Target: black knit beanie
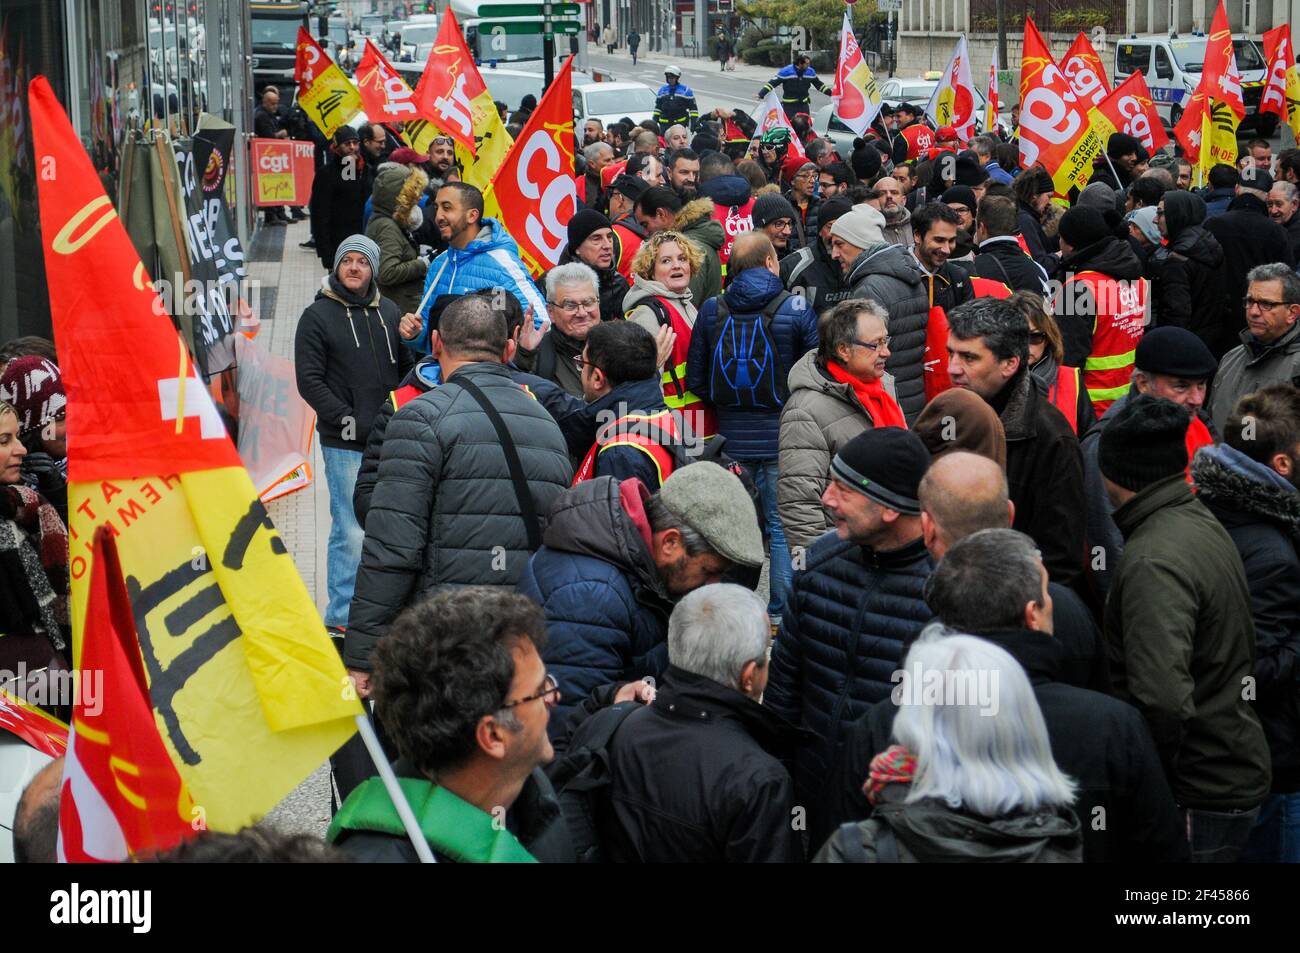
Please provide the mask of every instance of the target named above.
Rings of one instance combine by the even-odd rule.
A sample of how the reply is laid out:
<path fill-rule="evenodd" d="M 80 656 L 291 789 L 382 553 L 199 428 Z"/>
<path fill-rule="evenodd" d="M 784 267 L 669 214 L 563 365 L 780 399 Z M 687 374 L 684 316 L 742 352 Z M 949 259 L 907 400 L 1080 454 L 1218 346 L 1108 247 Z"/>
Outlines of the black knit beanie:
<path fill-rule="evenodd" d="M 895 427 L 883 427 L 868 430 L 849 441 L 834 457 L 831 466 L 832 475 L 878 504 L 908 515 L 920 515 L 918 496 L 919 484 L 931 462 L 931 455 L 920 437 L 911 431 Z"/>
<path fill-rule="evenodd" d="M 1149 395 L 1131 394 L 1107 425 L 1101 435 L 1098 451 L 1098 463 L 1102 475 L 1121 487 L 1137 492 L 1156 482 L 1183 472 L 1188 464 L 1186 436 L 1190 421 L 1187 411 L 1171 401 Z"/>
<path fill-rule="evenodd" d="M 573 215 L 568 224 L 569 249 L 575 254 L 578 247 L 596 230 L 612 228 L 609 218 L 597 211 L 583 208 Z"/>

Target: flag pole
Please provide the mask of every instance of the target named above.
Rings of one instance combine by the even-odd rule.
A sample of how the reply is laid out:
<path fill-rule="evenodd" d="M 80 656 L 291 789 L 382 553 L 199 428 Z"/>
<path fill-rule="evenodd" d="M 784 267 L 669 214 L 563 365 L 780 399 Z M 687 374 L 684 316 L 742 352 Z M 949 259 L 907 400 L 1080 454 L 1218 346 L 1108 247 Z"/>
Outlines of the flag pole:
<path fill-rule="evenodd" d="M 407 799 L 397 782 L 396 777 L 384 753 L 367 714 L 363 713 L 356 716 L 356 722 L 363 741 L 396 808 L 407 834 L 421 863 L 435 863 L 436 861 L 427 842 L 422 833 Z"/>

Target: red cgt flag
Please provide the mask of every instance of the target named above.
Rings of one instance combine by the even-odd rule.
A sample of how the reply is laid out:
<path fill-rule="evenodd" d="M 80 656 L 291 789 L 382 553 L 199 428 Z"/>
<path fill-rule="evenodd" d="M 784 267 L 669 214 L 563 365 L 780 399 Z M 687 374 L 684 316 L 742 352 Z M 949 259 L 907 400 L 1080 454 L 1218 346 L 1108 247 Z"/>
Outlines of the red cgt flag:
<path fill-rule="evenodd" d="M 103 689 L 97 712 L 78 699 L 69 738 L 60 801 L 59 860 L 67 862 L 118 862 L 146 851 L 167 850 L 196 833 L 190 822 L 193 803 L 160 737 L 148 691 L 136 629 L 112 531 L 102 526 L 95 535 L 95 552 L 81 654 L 81 672 L 101 672 Z"/>
<path fill-rule="evenodd" d="M 1101 59 L 1085 34 L 1081 30 L 1061 62 L 1061 69 L 1079 100 L 1086 105 L 1099 106 L 1112 89 L 1105 72 Z"/>
<path fill-rule="evenodd" d="M 518 244 L 521 257 L 535 276 L 558 263 L 567 243 L 567 224 L 577 209 L 577 190 L 574 169 L 574 136 L 572 98 L 572 57 L 571 55 L 535 110 L 491 184 L 487 199 L 489 215 L 495 209 Z"/>
<path fill-rule="evenodd" d="M 1096 131 L 1092 129 L 1087 112 L 1053 58 L 1050 49 L 1030 17 L 1026 17 L 1023 47 L 1021 78 L 1020 146 L 1021 166 L 1026 169 L 1039 162 L 1051 174 L 1057 194 L 1066 196 L 1072 187 L 1082 188 L 1093 172 L 1092 159 L 1103 152 L 1103 145 Z"/>
<path fill-rule="evenodd" d="M 296 43 L 295 74 L 299 96 L 304 95 L 320 74 L 333 63 L 316 40 L 305 28 L 299 27 Z"/>
<path fill-rule="evenodd" d="M 476 150 L 472 102 L 487 90 L 464 40 L 461 29 L 453 12 L 449 8 L 445 13 L 434 45 L 415 91 L 415 103 L 419 114 L 474 154 Z"/>
<path fill-rule="evenodd" d="M 1094 126 L 1106 141 L 1114 132 L 1122 132 L 1136 138 L 1148 152 L 1152 153 L 1169 143 L 1169 138 L 1154 105 L 1154 100 L 1140 69 L 1118 87 L 1097 106 L 1092 115 Z"/>
<path fill-rule="evenodd" d="M 377 122 L 408 122 L 419 118 L 413 91 L 402 76 L 396 71 L 371 40 L 367 38 L 362 56 L 355 73 L 355 82 L 368 118 Z"/>

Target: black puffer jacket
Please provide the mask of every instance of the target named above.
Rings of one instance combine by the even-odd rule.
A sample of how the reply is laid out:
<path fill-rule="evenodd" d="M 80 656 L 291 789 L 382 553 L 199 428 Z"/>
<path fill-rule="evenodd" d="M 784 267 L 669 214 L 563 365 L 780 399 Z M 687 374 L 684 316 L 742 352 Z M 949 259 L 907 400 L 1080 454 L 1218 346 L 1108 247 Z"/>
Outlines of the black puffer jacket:
<path fill-rule="evenodd" d="M 822 785 L 851 724 L 871 705 L 889 696 L 895 683 L 890 679 L 904 655 L 905 647 L 933 616 L 921 594 L 933 564 L 922 539 L 890 552 L 877 553 L 851 540 L 841 540 L 829 532 L 808 551 L 807 571 L 796 574 L 790 599 L 773 650 L 765 703 L 785 719 L 815 732 L 817 742 L 801 747 L 796 755 L 795 778 L 801 804 L 819 804 Z"/>
<path fill-rule="evenodd" d="M 515 443 L 538 514 L 544 515 L 573 478 L 573 470 L 560 428 L 538 402 L 512 381 L 505 365 L 474 362 L 459 368 L 447 382 L 404 406 L 389 422 L 366 524 L 366 533 L 346 638 L 345 660 L 349 668 L 369 672 L 371 651 L 394 617 L 407 605 L 443 586 L 480 584 L 515 587 L 531 553 L 517 495 L 496 430 L 480 406 L 456 380 L 463 373 L 478 386 L 503 419 Z"/>
<path fill-rule="evenodd" d="M 1058 277 L 1064 282 L 1085 271 L 1096 271 L 1112 279 L 1130 281 L 1143 278 L 1144 266 L 1127 241 L 1109 236 L 1101 240 L 1076 250 L 1062 260 Z M 1085 288 L 1058 296 L 1056 319 L 1062 334 L 1065 365 L 1083 368 L 1091 349 L 1097 311 L 1095 299 L 1090 289 Z"/>
<path fill-rule="evenodd" d="M 796 803 L 793 783 L 784 762 L 801 734 L 769 710 L 732 688 L 669 665 L 654 702 L 625 716 L 608 748 L 611 786 L 602 794 L 597 831 L 607 862 L 702 863 L 798 862 L 803 859 L 801 836 L 790 821 Z M 570 750 L 581 746 L 598 713 L 577 727 L 569 742 Z"/>
<path fill-rule="evenodd" d="M 1083 466 L 1079 444 L 1068 422 L 1034 383 L 1028 368 L 1021 368 L 992 403 L 1002 421 L 1006 433 L 1008 486 L 1015 509 L 1014 528 L 1029 535 L 1038 545 L 1051 579 L 1083 594 L 1086 518 L 1084 509 Z"/>
<path fill-rule="evenodd" d="M 1059 768 L 1079 785 L 1074 808 L 1082 823 L 1085 862 L 1165 863 L 1187 861 L 1188 849 L 1177 809 L 1147 725 L 1135 707 L 1106 695 L 1067 684 L 1061 678 L 1064 656 L 1061 643 L 1050 635 L 1027 630 L 1008 630 L 977 634 L 1010 653 L 1029 676 L 1047 728 L 1053 756 Z M 872 813 L 862 789 L 872 757 L 893 743 L 891 733 L 898 706 L 886 698 L 853 725 L 826 790 L 826 808 L 818 819 L 830 832 L 843 823 L 862 820 Z"/>
<path fill-rule="evenodd" d="M 847 276 L 852 298 L 864 298 L 876 301 L 887 310 L 891 354 L 885 369 L 894 377 L 896 398 L 910 426 L 925 405 L 923 361 L 930 303 L 927 278 L 909 252 L 896 245 L 881 245 L 863 251 L 854 262 Z"/>
<path fill-rule="evenodd" d="M 998 236 L 986 240 L 980 244 L 973 260 L 973 274 L 979 277 L 1001 282 L 1015 291 L 1024 290 L 1046 295 L 1048 287 L 1048 277 L 1046 271 L 1022 250 L 1014 236 Z"/>
<path fill-rule="evenodd" d="M 1246 328 L 1244 309 L 1241 303 L 1248 285 L 1246 278 L 1248 272 L 1257 265 L 1280 262 L 1294 268 L 1296 263 L 1285 228 L 1268 218 L 1266 203 L 1254 195 L 1243 193 L 1234 198 L 1224 214 L 1208 218 L 1204 226 L 1219 242 L 1224 251 L 1228 297 L 1223 322 L 1226 333 L 1226 347 L 1234 346 L 1237 333 Z"/>
<path fill-rule="evenodd" d="M 1200 196 L 1175 190 L 1164 195 L 1164 217 L 1168 234 L 1168 244 L 1157 248 L 1148 261 L 1145 272 L 1151 281 L 1153 326 L 1179 326 L 1195 333 L 1214 354 L 1221 355 L 1230 345 L 1223 319 L 1228 294 L 1223 249 L 1216 238 L 1201 225 L 1205 218 L 1205 205 Z"/>
<path fill-rule="evenodd" d="M 317 414 L 316 428 L 325 447 L 364 451 L 373 418 L 385 400 L 414 364 L 414 357 L 398 336 L 400 313 L 396 305 L 373 290 L 373 297 L 364 305 L 351 304 L 330 287 L 328 278 L 313 302 L 301 315 L 295 333 L 294 356 L 298 392 Z"/>
<path fill-rule="evenodd" d="M 1274 794 L 1300 791 L 1300 555 L 1296 554 L 1300 537 L 1300 495 L 1284 478 L 1226 445 L 1202 448 L 1191 466 L 1199 498 L 1226 529 L 1243 561 L 1250 595 L 1256 638 L 1254 673 L 1257 684 L 1256 712 L 1261 719 L 1272 757 Z"/>

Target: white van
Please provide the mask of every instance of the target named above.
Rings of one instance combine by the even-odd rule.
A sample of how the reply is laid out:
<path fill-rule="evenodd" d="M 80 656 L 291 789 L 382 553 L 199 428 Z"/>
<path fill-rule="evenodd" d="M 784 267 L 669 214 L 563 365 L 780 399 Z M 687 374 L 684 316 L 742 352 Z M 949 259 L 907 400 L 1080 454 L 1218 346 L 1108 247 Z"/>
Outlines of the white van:
<path fill-rule="evenodd" d="M 1162 120 L 1171 128 L 1177 124 L 1182 115 L 1185 103 L 1189 101 L 1200 81 L 1207 41 L 1204 33 L 1193 33 L 1181 37 L 1177 34 L 1121 38 L 1116 41 L 1112 75 L 1113 85 L 1117 86 L 1139 69 L 1143 72 Z M 1256 42 L 1243 35 L 1233 35 L 1233 43 L 1237 66 L 1242 78 L 1242 93 L 1247 115 L 1242 122 L 1242 129 L 1250 128 L 1261 137 L 1271 136 L 1278 126 L 1278 117 L 1271 114 L 1259 115 L 1258 110 L 1266 74 L 1266 62 Z"/>

